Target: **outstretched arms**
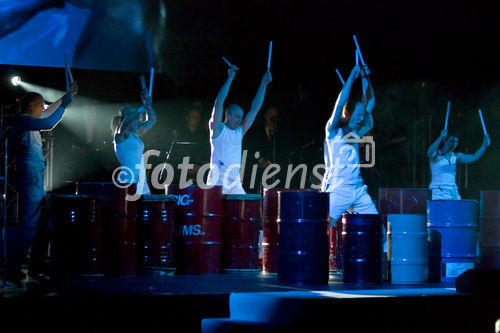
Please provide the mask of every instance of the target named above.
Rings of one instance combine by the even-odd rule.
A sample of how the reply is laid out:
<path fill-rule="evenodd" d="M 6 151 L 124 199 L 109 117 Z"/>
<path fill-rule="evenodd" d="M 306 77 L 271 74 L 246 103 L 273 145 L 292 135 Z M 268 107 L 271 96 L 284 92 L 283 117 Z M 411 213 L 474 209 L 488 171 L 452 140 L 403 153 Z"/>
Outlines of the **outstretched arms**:
<path fill-rule="evenodd" d="M 221 133 L 223 126 L 222 122 L 223 114 L 223 108 L 224 102 L 226 98 L 231 84 L 233 80 L 238 69 L 235 65 L 230 65 L 228 71 L 228 77 L 221 88 L 216 98 L 211 117 L 209 123 L 210 134 L 212 138 L 216 138 Z"/>
<path fill-rule="evenodd" d="M 437 155 L 437 150 L 439 146 L 440 143 L 447 137 L 448 133 L 449 132 L 445 129 L 444 128 L 441 132 L 440 136 L 431 144 L 427 151 L 427 157 L 430 159 L 434 159 Z"/>
<path fill-rule="evenodd" d="M 327 138 L 330 136 L 334 128 L 336 128 L 339 126 L 339 122 L 342 114 L 343 107 L 348 100 L 350 95 L 351 88 L 354 81 L 360 74 L 360 66 L 355 66 L 352 70 L 349 77 L 346 82 L 344 86 L 339 94 L 332 112 L 331 116 L 327 122 L 325 129 L 325 134 Z"/>
<path fill-rule="evenodd" d="M 474 154 L 470 154 L 456 153 L 458 162 L 466 164 L 474 162 L 478 160 L 484 153 L 486 149 L 490 144 L 491 142 L 489 136 L 485 135 L 481 146 Z"/>
<path fill-rule="evenodd" d="M 262 106 L 267 86 L 272 80 L 272 75 L 268 70 L 264 75 L 259 86 L 257 93 L 252 102 L 250 110 L 245 117 L 242 124 L 243 134 L 250 128 Z"/>

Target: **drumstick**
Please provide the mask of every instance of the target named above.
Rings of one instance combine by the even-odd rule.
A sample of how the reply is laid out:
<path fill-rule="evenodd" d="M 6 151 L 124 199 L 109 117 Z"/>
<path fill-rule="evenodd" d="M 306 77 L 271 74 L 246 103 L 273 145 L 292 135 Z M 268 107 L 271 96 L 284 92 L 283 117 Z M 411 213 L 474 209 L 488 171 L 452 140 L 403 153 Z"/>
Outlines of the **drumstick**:
<path fill-rule="evenodd" d="M 338 69 L 335 69 L 338 76 L 343 85 L 345 85 L 345 82 Z"/>
<path fill-rule="evenodd" d="M 268 59 L 267 68 L 269 72 L 270 69 L 271 62 L 272 48 L 272 43 L 274 42 L 270 41 L 269 49 L 268 54 Z"/>
<path fill-rule="evenodd" d="M 478 111 L 480 119 L 484 134 L 486 136 L 488 135 L 487 132 L 484 121 L 481 110 L 480 108 Z"/>
<path fill-rule="evenodd" d="M 356 66 L 359 66 L 359 53 L 357 49 L 355 51 L 355 62 Z"/>
<path fill-rule="evenodd" d="M 447 130 L 448 123 L 450 110 L 451 106 L 451 101 L 448 101 L 447 108 L 446 116 L 445 120 L 445 124 L 444 129 Z"/>
<path fill-rule="evenodd" d="M 66 68 L 69 74 L 69 77 L 70 83 L 73 83 L 74 81 L 69 64 L 67 59 L 67 55 L 65 54 L 64 53 L 65 61 Z"/>
<path fill-rule="evenodd" d="M 222 58 L 230 68 L 232 65 L 223 55 Z"/>
<path fill-rule="evenodd" d="M 365 63 L 363 58 L 362 55 L 359 45 L 357 40 L 356 35 L 353 35 L 353 38 L 357 49 L 359 53 L 359 55 L 361 62 L 362 65 L 365 66 Z"/>
<path fill-rule="evenodd" d="M 151 98 L 152 94 L 153 85 L 154 73 L 154 67 L 151 67 L 150 73 L 149 90 L 149 95 Z"/>

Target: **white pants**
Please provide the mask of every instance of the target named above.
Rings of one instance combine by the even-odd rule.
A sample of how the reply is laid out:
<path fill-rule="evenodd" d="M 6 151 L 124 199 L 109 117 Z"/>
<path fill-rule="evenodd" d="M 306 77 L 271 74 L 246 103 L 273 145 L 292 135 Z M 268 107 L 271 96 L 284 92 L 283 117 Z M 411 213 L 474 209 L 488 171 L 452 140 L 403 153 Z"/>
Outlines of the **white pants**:
<path fill-rule="evenodd" d="M 329 194 L 330 203 L 329 207 L 330 223 L 329 227 L 331 228 L 342 215 L 349 207 L 353 206 L 355 214 L 378 214 L 377 210 L 371 198 L 366 190 L 368 186 L 364 185 L 345 185 L 334 188 Z"/>
<path fill-rule="evenodd" d="M 461 200 L 461 197 L 456 186 L 441 186 L 437 187 L 431 188 L 432 192 L 432 200 Z"/>

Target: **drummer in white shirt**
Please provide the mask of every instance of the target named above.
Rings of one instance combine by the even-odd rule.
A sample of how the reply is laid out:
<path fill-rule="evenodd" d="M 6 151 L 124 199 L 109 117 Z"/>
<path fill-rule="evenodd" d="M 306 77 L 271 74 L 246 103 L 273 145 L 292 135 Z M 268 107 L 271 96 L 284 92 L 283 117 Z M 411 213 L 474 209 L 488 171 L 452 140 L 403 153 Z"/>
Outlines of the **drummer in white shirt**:
<path fill-rule="evenodd" d="M 223 194 L 245 194 L 240 177 L 240 173 L 242 153 L 242 141 L 243 137 L 253 123 L 263 103 L 267 86 L 272 80 L 271 72 L 267 71 L 264 75 L 260 84 L 256 95 L 252 102 L 250 111 L 244 117 L 244 113 L 240 105 L 232 104 L 225 109 L 226 119 L 222 122 L 224 106 L 224 102 L 226 98 L 231 84 L 238 69 L 235 65 L 229 65 L 228 77 L 217 95 L 209 123 L 211 152 L 210 161 L 210 169 L 207 181 L 207 185 L 212 186 L 217 185 L 222 186 L 222 190 Z"/>
<path fill-rule="evenodd" d="M 451 134 L 444 128 L 439 137 L 432 143 L 427 152 L 427 155 L 430 161 L 431 175 L 431 182 L 429 187 L 432 191 L 432 200 L 461 200 L 456 183 L 456 173 L 457 163 L 462 163 L 467 164 L 477 161 L 484 153 L 486 149 L 490 144 L 490 140 L 489 136 L 485 135 L 481 147 L 473 154 L 455 153 L 454 151 L 458 144 L 459 139 L 457 134 Z"/>

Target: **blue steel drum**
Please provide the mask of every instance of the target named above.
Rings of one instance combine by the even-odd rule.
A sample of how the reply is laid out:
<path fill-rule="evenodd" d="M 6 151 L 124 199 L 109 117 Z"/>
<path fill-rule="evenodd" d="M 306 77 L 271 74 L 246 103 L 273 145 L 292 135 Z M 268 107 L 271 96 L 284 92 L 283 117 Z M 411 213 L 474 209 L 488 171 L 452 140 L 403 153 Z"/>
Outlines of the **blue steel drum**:
<path fill-rule="evenodd" d="M 479 263 L 479 267 L 483 269 L 500 269 L 500 191 L 480 191 L 480 225 L 479 242 L 480 248 Z"/>
<path fill-rule="evenodd" d="M 344 237 L 343 250 L 343 262 L 344 266 L 343 277 L 343 283 L 370 284 L 378 284 L 382 283 L 383 255 L 383 220 L 380 215 L 374 214 L 344 214 L 342 220 L 342 233 Z"/>
<path fill-rule="evenodd" d="M 329 193 L 323 193 L 307 191 L 294 192 L 278 191 L 278 224 L 279 236 L 278 259 L 278 279 L 280 283 L 303 284 L 327 284 L 329 277 L 329 242 L 327 233 L 329 214 Z"/>
<path fill-rule="evenodd" d="M 427 251 L 427 223 L 425 214 L 387 214 L 387 221 L 391 226 L 391 284 L 423 284 L 427 282 L 428 276 L 427 264 L 428 260 Z"/>
<path fill-rule="evenodd" d="M 469 269 L 473 269 L 477 251 L 477 239 L 476 235 L 477 223 L 477 201 L 473 200 L 437 200 L 433 201 L 428 201 L 427 211 L 430 242 L 429 253 L 429 280 L 432 282 L 439 282 L 454 283 L 457 276 Z"/>

